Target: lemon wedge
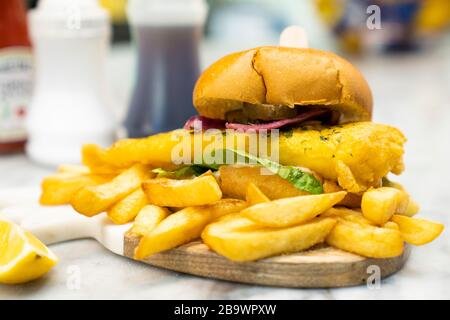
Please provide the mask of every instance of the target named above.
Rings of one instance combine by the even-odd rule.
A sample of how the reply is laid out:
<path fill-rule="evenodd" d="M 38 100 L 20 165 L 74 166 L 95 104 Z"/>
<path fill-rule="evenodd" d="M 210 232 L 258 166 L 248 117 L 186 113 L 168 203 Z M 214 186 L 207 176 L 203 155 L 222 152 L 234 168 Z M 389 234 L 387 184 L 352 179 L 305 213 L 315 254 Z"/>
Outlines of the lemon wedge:
<path fill-rule="evenodd" d="M 43 243 L 29 232 L 24 230 L 12 222 L 0 218 L 0 283 L 9 284 L 16 284 L 28 282 L 38 278 L 46 273 L 57 263 L 58 259 Z"/>

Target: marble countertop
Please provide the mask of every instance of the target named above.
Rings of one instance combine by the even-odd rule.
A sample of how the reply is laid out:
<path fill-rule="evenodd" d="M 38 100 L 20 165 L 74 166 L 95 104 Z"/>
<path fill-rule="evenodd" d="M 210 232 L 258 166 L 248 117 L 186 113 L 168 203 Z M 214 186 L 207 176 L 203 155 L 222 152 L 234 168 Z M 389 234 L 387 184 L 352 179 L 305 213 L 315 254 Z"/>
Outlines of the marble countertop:
<path fill-rule="evenodd" d="M 256 286 L 206 279 L 155 268 L 114 255 L 93 240 L 79 240 L 54 245 L 50 248 L 59 256 L 60 262 L 50 273 L 35 282 L 18 286 L 0 286 L 0 299 L 196 299 L 450 299 L 450 239 L 448 228 L 436 241 L 423 247 L 415 247 L 405 267 L 396 274 L 382 281 L 380 288 L 370 289 L 365 286 L 334 289 L 291 289 Z M 436 49 L 414 55 L 403 55 L 387 57 L 372 57 L 356 62 L 368 79 L 373 90 L 375 101 L 375 112 L 374 121 L 393 125 L 402 130 L 408 138 L 405 160 L 407 170 L 397 180 L 405 185 L 414 198 L 421 204 L 422 211 L 421 216 L 450 225 L 449 205 L 450 199 L 449 183 L 450 179 L 449 152 L 450 126 L 450 45 L 443 45 Z M 50 169 L 37 166 L 21 155 L 0 157 L 0 191 L 14 187 L 37 186 L 43 176 L 49 173 Z M 122 55 L 117 55 L 112 64 L 121 67 L 111 69 L 123 83 L 124 71 L 131 63 Z M 125 100 L 128 93 L 122 90 L 117 98 Z M 73 283 L 74 275 L 80 276 L 78 286 Z M 119 60 L 126 63 L 114 64 Z"/>

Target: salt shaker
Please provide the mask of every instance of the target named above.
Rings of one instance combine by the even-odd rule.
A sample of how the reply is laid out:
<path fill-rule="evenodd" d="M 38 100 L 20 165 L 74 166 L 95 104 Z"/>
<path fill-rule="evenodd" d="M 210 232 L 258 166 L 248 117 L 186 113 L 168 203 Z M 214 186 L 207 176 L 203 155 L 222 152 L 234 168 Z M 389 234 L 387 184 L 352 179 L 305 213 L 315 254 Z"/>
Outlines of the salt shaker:
<path fill-rule="evenodd" d="M 137 77 L 127 117 L 125 121 L 125 126 L 130 137 L 140 137 L 159 132 L 166 131 L 181 127 L 189 117 L 196 113 L 192 103 L 192 93 L 195 83 L 200 71 L 199 66 L 198 48 L 207 12 L 206 0 L 130 0 L 128 4 L 128 16 L 133 28 L 133 35 L 137 45 L 138 54 L 137 71 Z"/>
<path fill-rule="evenodd" d="M 37 162 L 50 165 L 61 163 L 75 163 L 80 161 L 80 147 L 85 143 L 96 143 L 102 145 L 109 145 L 114 141 L 116 124 L 113 114 L 109 109 L 110 103 L 106 90 L 104 75 L 104 62 L 109 48 L 110 30 L 109 15 L 98 4 L 96 0 L 41 0 L 37 8 L 29 13 L 30 31 L 35 53 L 36 83 L 27 121 L 27 127 L 29 138 L 26 150 L 29 157 Z"/>

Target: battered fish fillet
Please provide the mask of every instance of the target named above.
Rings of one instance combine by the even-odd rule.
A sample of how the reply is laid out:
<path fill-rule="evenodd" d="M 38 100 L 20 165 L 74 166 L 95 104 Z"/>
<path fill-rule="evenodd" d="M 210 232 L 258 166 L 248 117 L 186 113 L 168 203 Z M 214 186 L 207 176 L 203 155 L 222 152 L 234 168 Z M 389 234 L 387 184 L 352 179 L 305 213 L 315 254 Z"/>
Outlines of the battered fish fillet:
<path fill-rule="evenodd" d="M 404 170 L 403 155 L 403 145 L 406 141 L 404 135 L 397 129 L 390 126 L 367 122 L 360 122 L 339 126 L 335 126 L 319 130 L 295 130 L 290 138 L 280 137 L 280 162 L 308 168 L 328 179 L 336 180 L 341 187 L 349 192 L 356 193 L 362 192 L 371 187 L 380 186 L 382 178 L 390 172 L 398 175 Z"/>
<path fill-rule="evenodd" d="M 368 122 L 358 122 L 349 124 L 327 127 L 318 127 L 313 129 L 297 128 L 288 134 L 284 133 L 279 134 L 279 155 L 281 164 L 308 168 L 328 179 L 336 180 L 343 189 L 353 193 L 360 193 L 371 187 L 379 186 L 382 178 L 390 172 L 400 174 L 404 168 L 402 157 L 403 153 L 403 145 L 406 140 L 400 131 L 390 126 Z M 128 167 L 137 162 L 148 164 L 156 167 L 171 168 L 175 166 L 171 161 L 172 149 L 180 143 L 176 136 L 188 133 L 183 130 L 177 130 L 140 139 L 127 139 L 119 141 L 109 148 L 103 149 L 95 145 L 86 145 L 83 149 L 83 162 L 95 172 L 100 172 L 104 173 Z M 203 148 L 212 143 L 203 134 Z"/>

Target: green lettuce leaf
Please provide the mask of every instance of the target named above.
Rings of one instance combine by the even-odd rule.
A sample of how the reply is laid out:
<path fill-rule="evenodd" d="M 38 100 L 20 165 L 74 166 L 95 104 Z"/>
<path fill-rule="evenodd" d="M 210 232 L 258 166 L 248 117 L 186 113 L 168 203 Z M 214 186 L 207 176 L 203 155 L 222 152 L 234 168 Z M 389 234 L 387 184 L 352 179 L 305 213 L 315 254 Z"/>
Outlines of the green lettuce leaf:
<path fill-rule="evenodd" d="M 237 155 L 245 158 L 264 167 L 274 173 L 278 175 L 289 182 L 293 185 L 298 189 L 308 192 L 312 194 L 319 194 L 323 193 L 323 187 L 321 183 L 313 174 L 304 171 L 299 168 L 291 166 L 284 166 L 268 159 L 256 157 L 256 156 L 249 154 L 244 151 L 232 149 L 225 149 L 226 152 L 231 152 Z"/>
<path fill-rule="evenodd" d="M 204 173 L 210 170 L 213 171 L 217 171 L 220 165 L 213 164 L 209 165 L 205 164 L 195 165 L 185 166 L 178 169 L 172 171 L 168 171 L 161 168 L 157 168 L 152 170 L 152 172 L 156 173 L 159 177 L 178 178 L 192 176 L 199 176 Z"/>

